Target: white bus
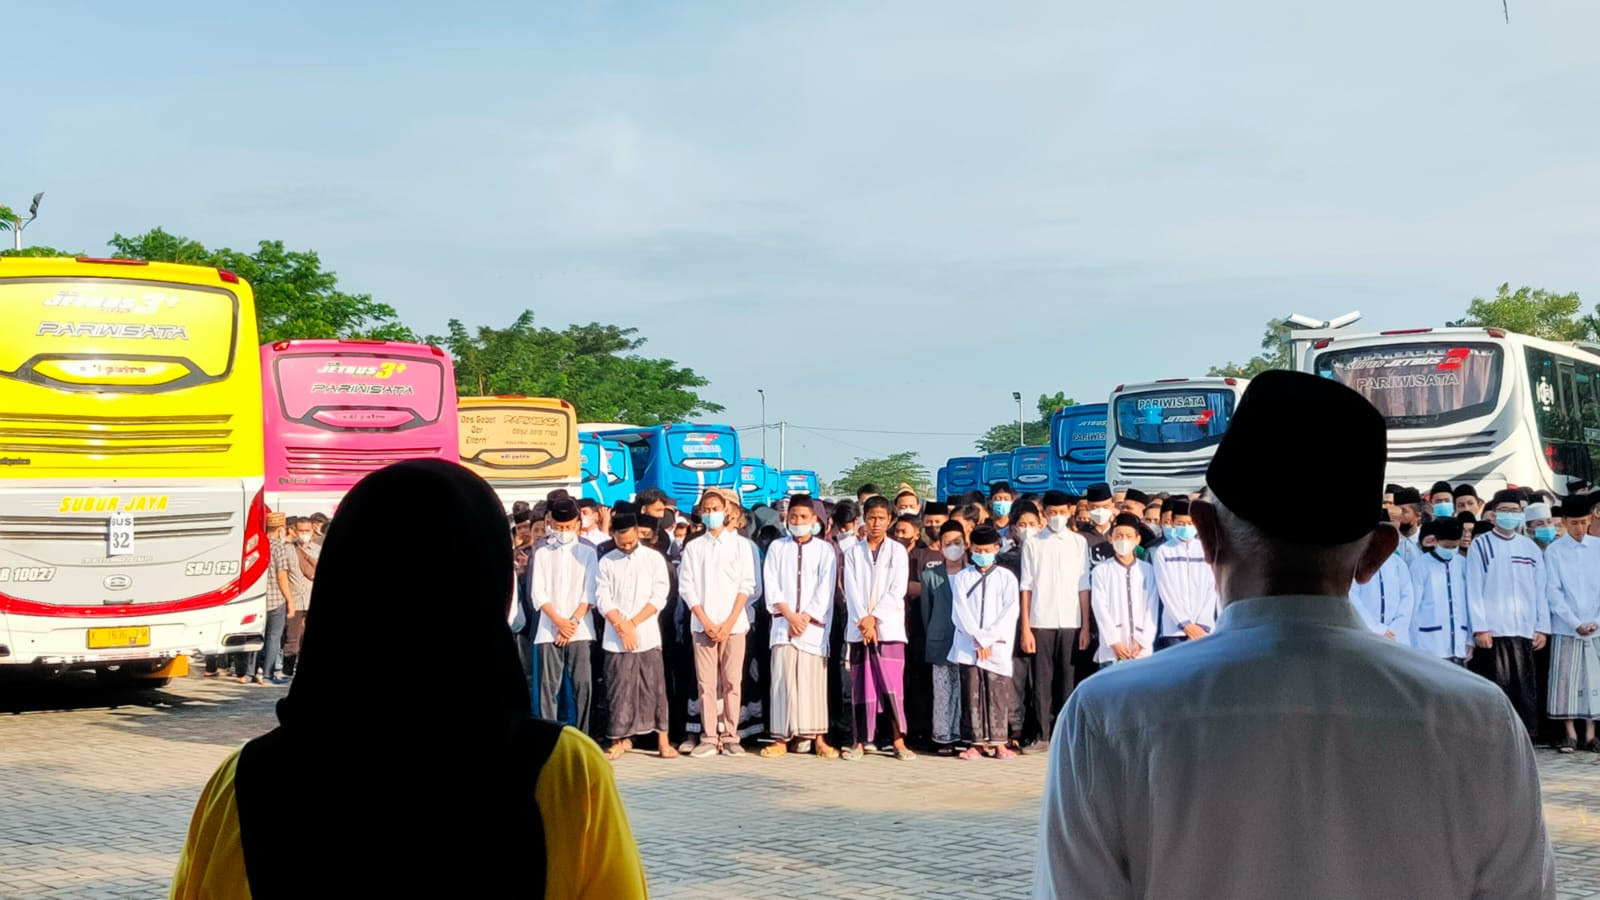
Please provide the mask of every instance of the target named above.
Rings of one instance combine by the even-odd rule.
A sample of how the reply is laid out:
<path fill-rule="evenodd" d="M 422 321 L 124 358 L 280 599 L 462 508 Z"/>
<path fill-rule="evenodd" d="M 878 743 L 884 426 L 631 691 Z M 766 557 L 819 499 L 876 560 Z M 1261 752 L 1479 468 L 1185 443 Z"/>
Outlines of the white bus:
<path fill-rule="evenodd" d="M 1133 488 L 1148 492 L 1191 493 L 1203 488 L 1208 465 L 1232 417 L 1238 398 L 1248 384 L 1248 379 L 1225 377 L 1166 378 L 1146 383 L 1120 385 L 1111 393 L 1108 403 L 1106 477 L 1113 490 Z"/>
<path fill-rule="evenodd" d="M 1424 488 L 1438 481 L 1473 484 L 1482 496 L 1509 485 L 1568 493 L 1568 479 L 1595 480 L 1594 456 L 1600 453 L 1600 356 L 1574 345 L 1542 340 L 1498 329 L 1449 327 L 1348 334 L 1337 331 L 1294 332 L 1297 368 L 1351 386 L 1373 403 L 1388 423 L 1388 482 Z"/>

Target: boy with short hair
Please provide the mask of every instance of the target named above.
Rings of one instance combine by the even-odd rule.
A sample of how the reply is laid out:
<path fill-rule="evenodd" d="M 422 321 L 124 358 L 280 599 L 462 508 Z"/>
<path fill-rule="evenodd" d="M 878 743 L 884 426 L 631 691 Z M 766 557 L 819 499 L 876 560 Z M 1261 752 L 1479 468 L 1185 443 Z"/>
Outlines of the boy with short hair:
<path fill-rule="evenodd" d="M 1412 590 L 1415 606 L 1411 621 L 1411 642 L 1417 649 L 1464 667 L 1472 654 L 1473 639 L 1467 603 L 1466 560 L 1460 552 L 1462 524 L 1452 516 L 1427 522 L 1422 526 L 1420 539 L 1423 552 L 1411 565 Z"/>
<path fill-rule="evenodd" d="M 1153 651 L 1156 628 L 1154 612 L 1157 592 L 1154 570 L 1149 563 L 1138 558 L 1137 553 L 1143 533 L 1139 516 L 1123 512 L 1114 519 L 1108 535 L 1112 557 L 1095 568 L 1091 574 L 1091 606 L 1100 640 L 1095 659 L 1103 667 L 1150 655 Z"/>
<path fill-rule="evenodd" d="M 1190 514 L 1191 506 L 1188 497 L 1179 497 L 1169 501 L 1171 516 L 1170 539 L 1151 553 L 1160 606 L 1160 631 L 1154 645 L 1157 651 L 1191 640 L 1203 638 L 1214 629 L 1219 609 L 1219 599 L 1214 572 L 1198 539 L 1198 530 Z"/>
<path fill-rule="evenodd" d="M 971 533 L 971 564 L 949 578 L 955 631 L 948 660 L 960 666 L 965 713 L 963 735 L 971 744 L 959 757 L 966 760 L 985 756 L 1000 759 L 1014 759 L 1017 753 L 1008 747 L 1012 683 L 1012 645 L 1020 613 L 1020 590 L 1014 574 L 997 564 L 1002 538 L 993 525 L 978 525 Z"/>
<path fill-rule="evenodd" d="M 603 645 L 605 651 L 604 672 L 610 712 L 607 737 L 612 741 L 605 755 L 614 761 L 631 748 L 633 736 L 654 731 L 661 759 L 678 756 L 668 738 L 668 702 L 658 613 L 666 606 L 670 588 L 670 577 L 665 557 L 643 545 L 635 514 L 621 512 L 611 518 L 611 540 L 615 546 L 599 561 L 596 588 L 596 607 L 606 621 Z"/>

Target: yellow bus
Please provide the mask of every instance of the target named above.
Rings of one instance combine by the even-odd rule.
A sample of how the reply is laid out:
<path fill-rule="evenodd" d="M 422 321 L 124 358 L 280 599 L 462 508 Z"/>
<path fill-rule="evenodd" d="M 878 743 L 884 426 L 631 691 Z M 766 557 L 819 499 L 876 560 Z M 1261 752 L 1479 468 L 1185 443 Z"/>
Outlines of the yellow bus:
<path fill-rule="evenodd" d="M 261 384 L 254 299 L 249 286 L 231 272 L 212 268 L 121 260 L 0 258 L 0 664 L 54 671 L 89 667 L 107 676 L 162 677 L 187 672 L 187 655 L 260 649 L 265 615 L 264 573 L 271 558 L 264 531 Z"/>
<path fill-rule="evenodd" d="M 462 464 L 488 481 L 508 509 L 517 499 L 533 503 L 546 498 L 555 489 L 565 489 L 574 500 L 581 496 L 581 460 L 575 411 L 572 405 L 561 399 L 504 395 L 489 397 L 460 397 L 458 403 L 460 452 Z"/>

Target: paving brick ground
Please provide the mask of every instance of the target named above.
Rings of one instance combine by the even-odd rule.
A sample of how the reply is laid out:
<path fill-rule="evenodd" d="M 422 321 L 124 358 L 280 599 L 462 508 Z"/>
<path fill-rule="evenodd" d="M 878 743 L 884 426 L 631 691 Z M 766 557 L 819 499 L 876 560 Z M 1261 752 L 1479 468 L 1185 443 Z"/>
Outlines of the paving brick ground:
<path fill-rule="evenodd" d="M 643 853 L 654 897 L 1014 897 L 1025 896 L 1032 868 L 1035 818 L 1047 760 L 1036 754 L 1011 763 L 871 758 L 852 764 L 797 758 L 767 761 L 754 757 L 664 761 L 635 753 L 618 762 L 618 780 Z M 191 676 L 157 692 L 106 694 L 79 682 L 22 692 L 0 685 L 0 710 L 0 897 L 153 897 L 163 895 L 197 792 L 221 757 L 268 726 L 279 688 L 254 688 Z M 1600 897 L 1600 756 L 1563 757 L 1542 752 L 1546 803 L 1565 897 Z M 996 783 L 986 780 L 1002 768 L 1007 776 Z"/>

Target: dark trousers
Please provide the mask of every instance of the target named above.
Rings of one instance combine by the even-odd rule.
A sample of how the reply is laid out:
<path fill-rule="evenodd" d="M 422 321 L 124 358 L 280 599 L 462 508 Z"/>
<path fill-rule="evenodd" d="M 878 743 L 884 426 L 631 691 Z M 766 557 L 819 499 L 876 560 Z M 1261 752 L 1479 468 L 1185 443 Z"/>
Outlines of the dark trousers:
<path fill-rule="evenodd" d="M 538 699 L 537 682 L 535 676 L 537 655 L 536 646 L 533 642 L 534 638 L 534 628 L 530 626 L 514 635 L 523 675 L 529 687 L 531 713 L 538 716 Z"/>
<path fill-rule="evenodd" d="M 1532 740 L 1538 734 L 1539 696 L 1531 639 L 1520 637 L 1502 637 L 1496 636 L 1490 649 L 1476 648 L 1470 662 L 1470 668 L 1475 672 L 1495 682 L 1508 697 Z"/>
<path fill-rule="evenodd" d="M 1008 698 L 1009 737 L 1020 744 L 1025 743 L 1044 732 L 1044 725 L 1033 715 L 1037 706 L 1038 684 L 1036 679 L 1035 654 L 1024 654 L 1019 650 L 1013 654 L 1011 688 Z"/>
<path fill-rule="evenodd" d="M 539 717 L 556 721 L 558 714 L 557 702 L 564 679 L 570 680 L 573 692 L 575 726 L 586 735 L 590 733 L 593 683 L 591 655 L 592 640 L 570 642 L 564 646 L 548 643 L 538 645 L 539 687 Z"/>
<path fill-rule="evenodd" d="M 286 676 L 292 676 L 295 671 L 300 650 L 300 645 L 306 625 L 307 618 L 309 614 L 308 610 L 298 610 L 294 617 L 287 619 L 285 632 L 283 669 Z"/>
<path fill-rule="evenodd" d="M 260 654 L 264 673 L 267 678 L 275 677 L 282 661 L 284 636 L 287 622 L 286 616 L 287 610 L 285 605 L 267 611 L 264 636 L 264 646 Z"/>
<path fill-rule="evenodd" d="M 1032 657 L 1034 694 L 1032 711 L 1037 718 L 1041 741 L 1048 743 L 1052 737 L 1055 721 L 1075 685 L 1074 655 L 1077 651 L 1078 628 L 1047 629 L 1035 628 L 1033 633 L 1037 650 Z"/>
<path fill-rule="evenodd" d="M 1190 639 L 1186 636 L 1167 636 L 1159 637 L 1155 640 L 1154 647 L 1154 651 L 1160 651 L 1186 642 Z"/>

